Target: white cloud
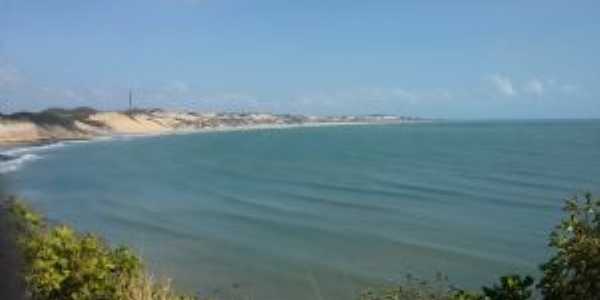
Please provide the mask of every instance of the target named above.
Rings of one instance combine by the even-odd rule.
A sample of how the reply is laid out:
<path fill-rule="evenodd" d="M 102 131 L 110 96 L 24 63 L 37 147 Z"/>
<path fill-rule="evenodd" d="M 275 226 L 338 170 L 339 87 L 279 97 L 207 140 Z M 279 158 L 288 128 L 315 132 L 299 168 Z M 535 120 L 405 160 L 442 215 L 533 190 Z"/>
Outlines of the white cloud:
<path fill-rule="evenodd" d="M 527 92 L 534 95 L 539 96 L 543 95 L 545 90 L 545 87 L 543 82 L 537 79 L 533 79 L 526 83 L 524 90 Z"/>
<path fill-rule="evenodd" d="M 489 81 L 493 84 L 497 91 L 506 96 L 513 96 L 517 94 L 517 92 L 513 85 L 512 80 L 508 77 L 501 75 L 497 74 L 489 77 Z"/>
<path fill-rule="evenodd" d="M 516 96 L 520 94 L 525 94 L 539 97 L 544 96 L 556 96 L 560 94 L 566 94 L 572 96 L 580 96 L 584 95 L 582 86 L 578 84 L 561 82 L 562 81 L 552 78 L 548 79 L 540 78 L 534 78 L 527 81 L 513 81 L 510 77 L 496 74 L 485 78 L 494 86 L 495 91 L 505 96 Z"/>

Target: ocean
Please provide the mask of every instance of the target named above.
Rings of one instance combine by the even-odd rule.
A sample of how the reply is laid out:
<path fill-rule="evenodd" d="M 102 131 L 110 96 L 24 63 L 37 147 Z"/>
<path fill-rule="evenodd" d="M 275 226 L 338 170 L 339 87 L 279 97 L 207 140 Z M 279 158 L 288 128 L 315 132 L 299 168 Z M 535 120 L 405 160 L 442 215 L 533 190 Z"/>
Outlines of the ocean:
<path fill-rule="evenodd" d="M 222 132 L 135 138 L 121 138 L 83 143 L 65 143 L 43 148 L 31 148 L 12 152 L 22 159 L 0 166 L 11 189 L 26 198 L 52 221 L 70 224 L 81 230 L 100 233 L 112 243 L 133 246 L 157 275 L 173 278 L 176 287 L 186 292 L 217 296 L 223 299 L 355 299 L 361 289 L 401 280 L 409 274 L 415 278 L 432 279 L 443 273 L 456 286 L 470 288 L 492 283 L 499 275 L 518 272 L 539 276 L 537 266 L 552 254 L 547 247 L 548 233 L 560 221 L 562 201 L 576 192 L 589 191 L 600 193 L 600 121 L 530 121 L 443 122 L 387 125 L 363 125 Z"/>

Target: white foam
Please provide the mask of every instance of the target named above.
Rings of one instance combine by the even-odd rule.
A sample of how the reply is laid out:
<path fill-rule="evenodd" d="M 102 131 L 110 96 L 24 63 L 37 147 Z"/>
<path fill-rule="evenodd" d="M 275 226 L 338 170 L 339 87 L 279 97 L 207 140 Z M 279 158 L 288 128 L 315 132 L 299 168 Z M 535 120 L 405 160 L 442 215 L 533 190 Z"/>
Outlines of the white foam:
<path fill-rule="evenodd" d="M 65 146 L 65 143 L 61 142 L 51 144 L 35 146 L 29 146 L 23 147 L 4 150 L 5 151 L 0 151 L 0 155 L 6 156 L 8 160 L 0 162 L 0 174 L 3 174 L 16 171 L 20 169 L 24 164 L 32 161 L 41 159 L 43 157 L 37 153 L 44 151 L 48 151 L 63 147 Z"/>
<path fill-rule="evenodd" d="M 12 172 L 19 170 L 22 166 L 24 164 L 27 162 L 35 160 L 41 159 L 42 157 L 38 155 L 29 153 L 31 154 L 24 154 L 16 158 L 3 162 L 0 163 L 0 174 L 2 174 Z"/>
<path fill-rule="evenodd" d="M 0 154 L 6 155 L 9 156 L 17 156 L 21 154 L 23 154 L 42 151 L 47 150 L 63 147 L 65 146 L 65 144 L 61 142 L 57 143 L 49 144 L 46 145 L 34 146 L 23 147 L 11 149 L 0 152 Z"/>

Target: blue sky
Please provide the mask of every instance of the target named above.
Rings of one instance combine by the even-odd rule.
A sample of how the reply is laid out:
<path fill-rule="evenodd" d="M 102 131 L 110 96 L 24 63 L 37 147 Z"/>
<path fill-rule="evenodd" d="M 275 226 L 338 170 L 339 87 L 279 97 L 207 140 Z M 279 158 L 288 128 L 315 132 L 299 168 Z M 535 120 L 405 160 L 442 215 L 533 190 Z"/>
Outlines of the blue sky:
<path fill-rule="evenodd" d="M 52 106 L 92 106 L 104 109 L 121 109 L 126 107 L 128 87 L 134 88 L 138 106 L 183 109 L 265 111 L 313 114 L 349 114 L 382 113 L 452 118 L 600 118 L 600 2 L 596 1 L 330 1 L 134 0 L 130 1 L 32 0 L 0 0 L 0 111 L 37 110 Z"/>

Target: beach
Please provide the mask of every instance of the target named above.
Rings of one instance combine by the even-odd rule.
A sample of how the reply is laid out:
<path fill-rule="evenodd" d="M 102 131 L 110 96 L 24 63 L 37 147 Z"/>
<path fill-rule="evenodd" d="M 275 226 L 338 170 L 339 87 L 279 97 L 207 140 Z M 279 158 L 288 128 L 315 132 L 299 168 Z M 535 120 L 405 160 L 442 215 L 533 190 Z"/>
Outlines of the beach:
<path fill-rule="evenodd" d="M 180 112 L 157 110 L 141 110 L 133 112 L 107 112 L 87 111 L 81 112 L 76 109 L 72 110 L 48 111 L 37 114 L 27 113 L 25 117 L 18 115 L 17 117 L 5 116 L 0 117 L 0 147 L 11 148 L 22 146 L 46 144 L 61 141 L 87 140 L 120 136 L 141 136 L 203 132 L 297 127 L 302 126 L 332 126 L 383 123 L 414 122 L 419 120 L 410 118 L 379 116 L 352 117 L 348 116 L 336 117 L 310 117 L 290 115 L 278 115 L 262 113 L 210 113 Z"/>

